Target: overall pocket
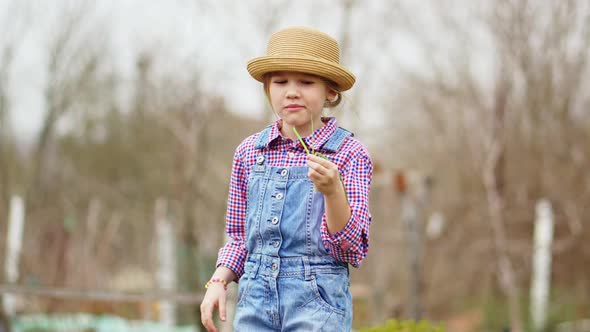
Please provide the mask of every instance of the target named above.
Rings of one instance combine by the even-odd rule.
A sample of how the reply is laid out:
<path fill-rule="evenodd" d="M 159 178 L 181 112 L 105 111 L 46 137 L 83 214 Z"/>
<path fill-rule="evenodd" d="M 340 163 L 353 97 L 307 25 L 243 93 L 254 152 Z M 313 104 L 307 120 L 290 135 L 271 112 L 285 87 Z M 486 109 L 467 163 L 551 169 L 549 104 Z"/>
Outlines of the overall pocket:
<path fill-rule="evenodd" d="M 236 305 L 238 306 L 242 303 L 244 298 L 247 296 L 249 283 L 250 279 L 249 277 L 249 273 L 244 273 L 240 278 L 238 285 L 238 292 L 237 301 Z"/>
<path fill-rule="evenodd" d="M 252 261 L 247 258 L 245 262 L 244 269 L 244 274 L 240 277 L 238 285 L 238 292 L 237 301 L 236 305 L 240 305 L 248 294 L 249 287 L 251 282 L 251 276 L 253 272 L 256 267 L 256 263 Z"/>
<path fill-rule="evenodd" d="M 312 279 L 308 282 L 317 302 L 324 307 L 337 314 L 344 316 L 348 310 L 351 310 L 351 298 L 349 292 L 349 280 L 347 274 L 337 273 L 319 273 L 312 276 Z"/>

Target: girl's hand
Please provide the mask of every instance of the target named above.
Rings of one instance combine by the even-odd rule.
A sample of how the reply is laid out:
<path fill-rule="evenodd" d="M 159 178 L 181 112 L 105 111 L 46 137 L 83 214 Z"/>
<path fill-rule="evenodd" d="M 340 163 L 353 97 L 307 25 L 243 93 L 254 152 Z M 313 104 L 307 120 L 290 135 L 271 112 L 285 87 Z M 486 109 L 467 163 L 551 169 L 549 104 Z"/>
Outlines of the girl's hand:
<path fill-rule="evenodd" d="M 318 191 L 322 192 L 326 197 L 343 191 L 343 186 L 340 180 L 340 174 L 337 166 L 330 161 L 314 155 L 309 154 L 307 158 L 307 164 L 309 168 L 308 176 L 314 184 Z"/>
<path fill-rule="evenodd" d="M 219 317 L 222 322 L 226 320 L 226 291 L 223 284 L 219 283 L 212 283 L 208 287 L 203 300 L 200 307 L 201 313 L 201 319 L 202 323 L 206 329 L 210 332 L 217 332 L 219 331 L 215 326 L 213 322 L 213 313 L 216 306 L 219 310 Z"/>

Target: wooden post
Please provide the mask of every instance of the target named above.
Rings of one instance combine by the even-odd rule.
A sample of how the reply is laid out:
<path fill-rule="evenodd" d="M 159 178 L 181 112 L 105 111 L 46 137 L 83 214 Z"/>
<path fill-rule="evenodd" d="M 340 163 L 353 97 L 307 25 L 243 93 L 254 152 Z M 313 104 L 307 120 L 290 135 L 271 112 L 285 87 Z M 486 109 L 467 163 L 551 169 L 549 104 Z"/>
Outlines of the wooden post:
<path fill-rule="evenodd" d="M 550 289 L 552 252 L 551 248 L 553 239 L 553 215 L 550 201 L 543 199 L 536 204 L 536 216 L 534 236 L 533 263 L 532 279 L 530 293 L 530 300 L 531 304 L 530 311 L 534 331 L 544 331 L 546 326 L 547 314 L 547 307 Z"/>
<path fill-rule="evenodd" d="M 407 246 L 409 281 L 409 314 L 412 319 L 419 320 L 421 316 L 421 303 L 420 298 L 421 288 L 421 244 L 420 223 L 416 203 L 413 199 L 406 194 L 402 196 L 402 218 L 406 232 Z"/>
<path fill-rule="evenodd" d="M 155 205 L 156 232 L 158 253 L 158 267 L 157 280 L 160 289 L 166 291 L 173 291 L 176 287 L 176 262 L 175 239 L 175 235 L 173 227 L 167 217 L 167 204 L 166 200 L 162 198 L 158 198 Z M 176 308 L 174 302 L 165 300 L 160 302 L 159 306 L 160 310 L 160 321 L 170 326 L 176 325 L 176 316 L 175 318 Z"/>
<path fill-rule="evenodd" d="M 10 213 L 7 237 L 7 243 L 5 265 L 5 281 L 10 284 L 17 283 L 19 276 L 19 262 L 22 245 L 22 238 L 25 214 L 24 203 L 23 199 L 18 196 L 13 196 L 10 201 Z M 15 295 L 9 294 L 4 294 L 2 301 L 2 308 L 5 315 L 9 317 L 13 316 L 16 312 L 15 304 L 17 299 Z"/>
<path fill-rule="evenodd" d="M 83 251 L 83 267 L 84 279 L 87 283 L 86 286 L 91 288 L 96 286 L 97 275 L 96 270 L 96 254 L 94 250 L 95 247 L 99 213 L 101 208 L 101 201 L 97 198 L 92 198 L 89 205 L 87 218 L 86 219 L 86 239 L 84 242 Z"/>
<path fill-rule="evenodd" d="M 421 302 L 422 286 L 422 254 L 424 245 L 423 241 L 423 224 L 421 220 L 423 214 L 420 213 L 428 204 L 429 193 L 432 185 L 432 180 L 428 177 L 421 177 L 413 190 L 409 190 L 407 177 L 404 173 L 399 171 L 394 178 L 394 187 L 401 197 L 401 205 L 402 213 L 401 217 L 405 230 L 407 242 L 408 268 L 409 274 L 409 316 L 415 320 L 420 320 L 422 315 L 422 306 Z"/>

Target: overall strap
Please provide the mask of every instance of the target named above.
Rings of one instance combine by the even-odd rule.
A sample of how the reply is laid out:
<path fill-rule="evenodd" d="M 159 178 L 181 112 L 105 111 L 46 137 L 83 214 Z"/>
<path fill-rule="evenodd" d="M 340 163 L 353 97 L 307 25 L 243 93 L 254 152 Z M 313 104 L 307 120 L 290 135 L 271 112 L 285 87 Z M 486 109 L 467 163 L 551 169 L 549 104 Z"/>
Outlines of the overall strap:
<path fill-rule="evenodd" d="M 322 148 L 325 150 L 332 152 L 337 152 L 342 145 L 346 138 L 350 136 L 354 136 L 355 135 L 351 132 L 347 130 L 340 127 L 338 127 L 329 139 L 323 146 Z"/>
<path fill-rule="evenodd" d="M 258 149 L 264 149 L 268 144 L 268 140 L 269 136 L 272 126 L 272 124 L 271 124 L 261 131 L 258 139 L 255 145 L 255 148 Z"/>

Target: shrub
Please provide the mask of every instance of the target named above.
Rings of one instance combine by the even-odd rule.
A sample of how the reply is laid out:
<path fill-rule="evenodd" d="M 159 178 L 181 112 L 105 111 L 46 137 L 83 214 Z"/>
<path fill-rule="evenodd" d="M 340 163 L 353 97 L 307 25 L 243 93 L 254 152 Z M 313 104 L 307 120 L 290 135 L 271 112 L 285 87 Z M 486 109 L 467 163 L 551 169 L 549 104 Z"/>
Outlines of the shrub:
<path fill-rule="evenodd" d="M 364 328 L 359 331 L 362 332 L 443 332 L 445 331 L 442 325 L 435 325 L 427 321 L 422 321 L 418 322 L 407 320 L 403 321 L 393 320 L 389 320 L 383 324 L 368 328 Z"/>

